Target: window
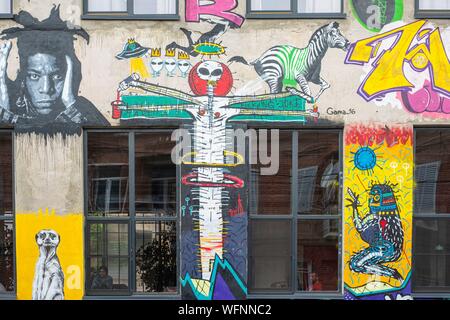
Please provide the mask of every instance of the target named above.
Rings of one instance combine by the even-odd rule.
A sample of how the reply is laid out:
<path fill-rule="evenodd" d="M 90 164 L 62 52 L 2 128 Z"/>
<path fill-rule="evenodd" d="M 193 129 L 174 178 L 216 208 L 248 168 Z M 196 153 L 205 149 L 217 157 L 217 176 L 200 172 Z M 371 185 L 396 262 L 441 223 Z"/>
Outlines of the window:
<path fill-rule="evenodd" d="M 12 18 L 12 0 L 0 0 L 0 18 Z"/>
<path fill-rule="evenodd" d="M 415 169 L 414 211 L 413 258 L 413 276 L 412 283 L 414 292 L 430 294 L 443 292 L 450 293 L 450 204 L 449 200 L 450 172 L 450 129 L 416 129 Z"/>
<path fill-rule="evenodd" d="M 178 0 L 84 0 L 84 19 L 140 19 L 163 20 L 178 20 Z"/>
<path fill-rule="evenodd" d="M 14 262 L 14 219 L 12 187 L 12 175 L 13 171 L 12 164 L 12 156 L 13 152 L 12 143 L 12 133 L 5 131 L 0 131 L 0 217 L 0 295 L 7 293 L 11 293 L 15 291 Z"/>
<path fill-rule="evenodd" d="M 125 295 L 149 293 L 178 294 L 177 259 L 176 168 L 171 159 L 171 151 L 175 144 L 171 139 L 171 131 L 157 131 L 145 132 L 141 131 L 121 132 L 87 131 L 87 178 L 86 187 L 88 191 L 86 210 L 87 217 L 86 242 L 87 259 L 86 263 L 89 276 L 86 280 L 86 291 L 88 295 Z"/>
<path fill-rule="evenodd" d="M 316 131 L 310 130 L 295 131 L 281 130 L 279 143 L 280 157 L 279 171 L 276 175 L 268 176 L 260 174 L 261 164 L 252 165 L 252 176 L 249 195 L 257 199 L 249 199 L 250 206 L 249 249 L 249 294 L 293 294 L 300 295 L 305 292 L 313 292 L 331 295 L 338 294 L 340 290 L 340 252 L 341 218 L 340 197 L 341 191 L 339 185 L 341 170 L 340 149 L 341 131 L 327 130 Z M 269 141 L 267 150 L 277 141 Z"/>
<path fill-rule="evenodd" d="M 250 18 L 345 18 L 345 15 L 343 11 L 343 0 L 319 0 L 321 1 L 313 0 L 247 0 L 247 17 Z"/>
<path fill-rule="evenodd" d="M 450 0 L 415 0 L 415 18 L 450 18 Z"/>

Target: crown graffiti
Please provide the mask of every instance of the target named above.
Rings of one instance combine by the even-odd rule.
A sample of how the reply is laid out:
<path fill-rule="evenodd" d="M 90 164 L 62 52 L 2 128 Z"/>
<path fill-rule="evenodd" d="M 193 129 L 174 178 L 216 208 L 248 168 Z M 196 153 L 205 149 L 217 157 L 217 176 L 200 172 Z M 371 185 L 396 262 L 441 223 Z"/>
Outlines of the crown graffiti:
<path fill-rule="evenodd" d="M 175 57 L 176 53 L 176 50 L 174 49 L 170 49 L 166 50 L 165 56 L 168 57 Z"/>
<path fill-rule="evenodd" d="M 128 41 L 129 44 L 135 43 L 135 39 L 133 38 L 129 38 Z"/>
<path fill-rule="evenodd" d="M 188 60 L 190 59 L 190 55 L 183 51 L 180 51 L 178 54 L 178 59 L 181 60 Z"/>
<path fill-rule="evenodd" d="M 161 57 L 161 48 L 153 48 L 151 51 L 151 57 Z"/>

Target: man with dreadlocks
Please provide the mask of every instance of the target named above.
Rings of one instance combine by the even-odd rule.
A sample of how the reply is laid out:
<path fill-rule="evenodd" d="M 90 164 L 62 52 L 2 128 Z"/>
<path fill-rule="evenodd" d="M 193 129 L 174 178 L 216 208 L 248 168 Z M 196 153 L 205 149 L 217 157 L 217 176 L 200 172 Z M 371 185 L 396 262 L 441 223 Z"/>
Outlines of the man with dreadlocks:
<path fill-rule="evenodd" d="M 89 42 L 89 35 L 81 28 L 69 28 L 66 22 L 60 19 L 59 6 L 52 9 L 49 17 L 41 22 L 24 11 L 22 11 L 13 19 L 24 28 L 13 27 L 5 30 L 1 33 L 2 39 L 8 41 L 0 46 L 0 122 L 14 124 L 20 129 L 33 130 L 49 130 L 47 124 L 51 123 L 56 130 L 67 130 L 79 128 L 82 124 L 103 125 L 109 125 L 108 121 L 101 114 L 86 98 L 77 96 L 81 80 L 81 64 L 75 54 L 74 45 L 75 36 L 80 36 Z M 13 81 L 6 76 L 7 62 L 12 45 L 10 39 L 16 38 L 20 63 L 17 78 Z"/>
<path fill-rule="evenodd" d="M 403 245 L 404 233 L 394 192 L 391 186 L 386 184 L 376 184 L 371 187 L 369 194 L 369 213 L 362 218 L 359 213 L 357 208 L 361 206 L 358 199 L 360 195 L 355 195 L 352 190 L 348 187 L 348 193 L 352 199 L 346 199 L 351 202 L 347 207 L 353 207 L 353 221 L 355 226 L 363 241 L 369 244 L 369 247 L 358 252 L 351 257 L 350 264 L 350 269 L 355 272 L 390 277 L 400 281 L 404 279 L 396 269 L 385 266 L 384 263 L 393 262 L 397 261 L 400 257 L 403 250 Z"/>

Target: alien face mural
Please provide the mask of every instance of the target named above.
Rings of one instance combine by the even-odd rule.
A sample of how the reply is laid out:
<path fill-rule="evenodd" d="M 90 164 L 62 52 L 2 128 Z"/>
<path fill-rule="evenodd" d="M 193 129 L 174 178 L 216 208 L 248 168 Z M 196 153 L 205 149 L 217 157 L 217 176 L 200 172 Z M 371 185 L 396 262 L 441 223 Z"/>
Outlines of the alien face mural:
<path fill-rule="evenodd" d="M 18 130 L 42 132 L 46 133 L 63 131 L 67 133 L 78 132 L 81 125 L 109 125 L 109 123 L 93 105 L 86 98 L 78 96 L 81 79 L 81 64 L 75 54 L 74 45 L 75 35 L 89 41 L 89 35 L 81 28 L 68 28 L 67 23 L 60 19 L 59 6 L 52 9 L 49 17 L 41 22 L 23 10 L 13 19 L 24 28 L 15 27 L 1 31 L 2 39 L 7 41 L 0 46 L 0 73 L 4 76 L 0 76 L 0 119 L 2 123 L 14 124 Z M 13 43 L 9 39 L 17 39 L 17 43 L 20 65 L 16 80 L 7 79 L 6 71 L 7 65 Z"/>

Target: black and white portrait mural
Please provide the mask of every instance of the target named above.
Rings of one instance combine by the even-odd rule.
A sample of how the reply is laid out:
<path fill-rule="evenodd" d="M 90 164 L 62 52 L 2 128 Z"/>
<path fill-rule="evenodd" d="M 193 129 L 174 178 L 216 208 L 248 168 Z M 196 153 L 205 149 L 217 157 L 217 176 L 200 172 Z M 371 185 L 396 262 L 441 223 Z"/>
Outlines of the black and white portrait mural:
<path fill-rule="evenodd" d="M 24 10 L 14 16 L 14 20 L 24 27 L 14 27 L 1 31 L 1 39 L 5 41 L 0 46 L 0 124 L 12 124 L 20 131 L 50 133 L 58 132 L 71 133 L 79 131 L 80 127 L 84 125 L 109 125 L 109 123 L 90 101 L 78 94 L 82 77 L 81 72 L 81 64 L 75 53 L 74 42 L 78 39 L 83 39 L 89 44 L 89 35 L 85 30 L 79 27 L 69 27 L 67 22 L 63 21 L 60 16 L 59 6 L 55 6 L 47 19 L 40 21 Z M 19 67 L 15 81 L 7 77 L 7 66 L 13 44 L 13 38 L 17 40 L 17 47 L 19 58 Z"/>

